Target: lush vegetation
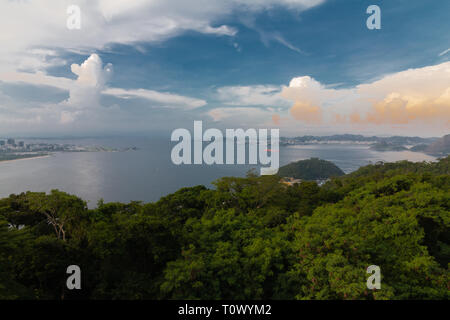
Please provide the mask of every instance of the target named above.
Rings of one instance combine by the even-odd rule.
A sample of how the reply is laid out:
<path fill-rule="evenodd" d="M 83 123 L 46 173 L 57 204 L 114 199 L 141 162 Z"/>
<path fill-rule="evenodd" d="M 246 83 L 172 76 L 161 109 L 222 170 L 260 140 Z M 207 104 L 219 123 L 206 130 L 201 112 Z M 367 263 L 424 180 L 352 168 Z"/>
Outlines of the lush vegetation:
<path fill-rule="evenodd" d="M 336 177 L 341 176 L 345 174 L 342 170 L 333 163 L 328 161 L 315 158 L 311 158 L 311 159 L 294 162 L 284 166 L 279 169 L 278 175 L 282 177 L 291 177 L 296 179 L 309 180 L 324 180 L 332 177 Z"/>
<path fill-rule="evenodd" d="M 81 199 L 56 190 L 48 194 L 27 192 L 0 200 L 0 299 L 297 299 L 448 299 L 450 286 L 449 268 L 450 248 L 450 157 L 436 163 L 413 163 L 405 162 L 367 166 L 352 174 L 333 179 L 320 188 L 315 182 L 305 182 L 291 186 L 280 183 L 278 176 L 256 176 L 251 174 L 246 178 L 224 178 L 217 181 L 214 191 L 201 186 L 182 189 L 153 203 L 99 203 L 98 208 L 89 210 Z M 82 272 L 82 290 L 68 291 L 65 286 L 67 265 L 80 265 Z M 368 290 L 366 268 L 370 265 L 381 266 L 381 290 Z"/>

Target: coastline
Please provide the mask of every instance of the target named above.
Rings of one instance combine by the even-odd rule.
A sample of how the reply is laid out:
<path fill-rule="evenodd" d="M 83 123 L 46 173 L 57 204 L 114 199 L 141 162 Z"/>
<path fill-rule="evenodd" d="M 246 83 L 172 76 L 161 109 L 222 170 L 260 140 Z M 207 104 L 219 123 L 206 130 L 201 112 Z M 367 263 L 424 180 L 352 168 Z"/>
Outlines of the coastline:
<path fill-rule="evenodd" d="M 24 160 L 29 160 L 42 158 L 46 158 L 52 156 L 51 154 L 47 155 L 43 155 L 31 157 L 22 158 L 7 160 L 0 160 L 0 164 L 12 162 Z"/>

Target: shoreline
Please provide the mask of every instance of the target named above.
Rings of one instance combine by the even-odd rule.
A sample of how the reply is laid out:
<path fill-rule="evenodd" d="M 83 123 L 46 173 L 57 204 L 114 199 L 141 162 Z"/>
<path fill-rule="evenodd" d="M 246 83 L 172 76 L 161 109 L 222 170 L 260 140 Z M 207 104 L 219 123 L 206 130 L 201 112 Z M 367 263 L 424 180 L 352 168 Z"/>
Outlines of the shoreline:
<path fill-rule="evenodd" d="M 0 164 L 12 162 L 24 160 L 29 160 L 42 158 L 46 158 L 52 156 L 50 153 L 49 155 L 39 156 L 30 157 L 22 158 L 7 160 L 0 160 Z"/>

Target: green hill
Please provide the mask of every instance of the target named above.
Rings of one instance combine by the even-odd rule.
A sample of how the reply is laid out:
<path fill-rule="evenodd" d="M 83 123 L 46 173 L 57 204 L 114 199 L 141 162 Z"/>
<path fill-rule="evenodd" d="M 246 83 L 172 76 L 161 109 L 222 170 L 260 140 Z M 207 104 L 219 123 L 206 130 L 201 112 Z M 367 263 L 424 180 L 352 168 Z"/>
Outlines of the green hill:
<path fill-rule="evenodd" d="M 315 158 L 310 158 L 312 159 L 298 161 L 284 166 L 279 169 L 278 175 L 282 177 L 292 177 L 297 179 L 308 180 L 318 180 L 327 179 L 331 177 L 336 177 L 341 176 L 345 174 L 342 170 L 333 163 L 328 161 Z"/>
<path fill-rule="evenodd" d="M 371 145 L 370 149 L 376 151 L 384 152 L 389 151 L 403 151 L 408 150 L 407 148 L 402 145 L 398 145 L 390 143 L 388 143 L 384 141 L 382 141 L 382 142 Z"/>

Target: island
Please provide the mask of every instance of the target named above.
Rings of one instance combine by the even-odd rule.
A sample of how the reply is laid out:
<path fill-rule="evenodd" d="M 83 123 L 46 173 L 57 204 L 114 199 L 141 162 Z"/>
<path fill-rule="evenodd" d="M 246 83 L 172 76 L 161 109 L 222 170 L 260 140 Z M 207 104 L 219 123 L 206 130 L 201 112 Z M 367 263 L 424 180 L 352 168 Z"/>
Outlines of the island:
<path fill-rule="evenodd" d="M 301 182 L 302 180 L 317 181 L 319 184 L 324 181 L 332 177 L 336 177 L 346 175 L 343 171 L 332 162 L 316 158 L 312 158 L 310 159 L 297 161 L 281 167 L 279 170 L 278 175 L 285 179 L 286 184 L 291 184 Z"/>
<path fill-rule="evenodd" d="M 383 142 L 376 143 L 371 145 L 370 148 L 371 150 L 376 151 L 382 152 L 391 151 L 397 151 L 395 152 L 401 151 L 405 151 L 410 150 L 402 145 L 398 145 L 391 143 L 385 142 L 387 141 L 381 141 Z"/>

